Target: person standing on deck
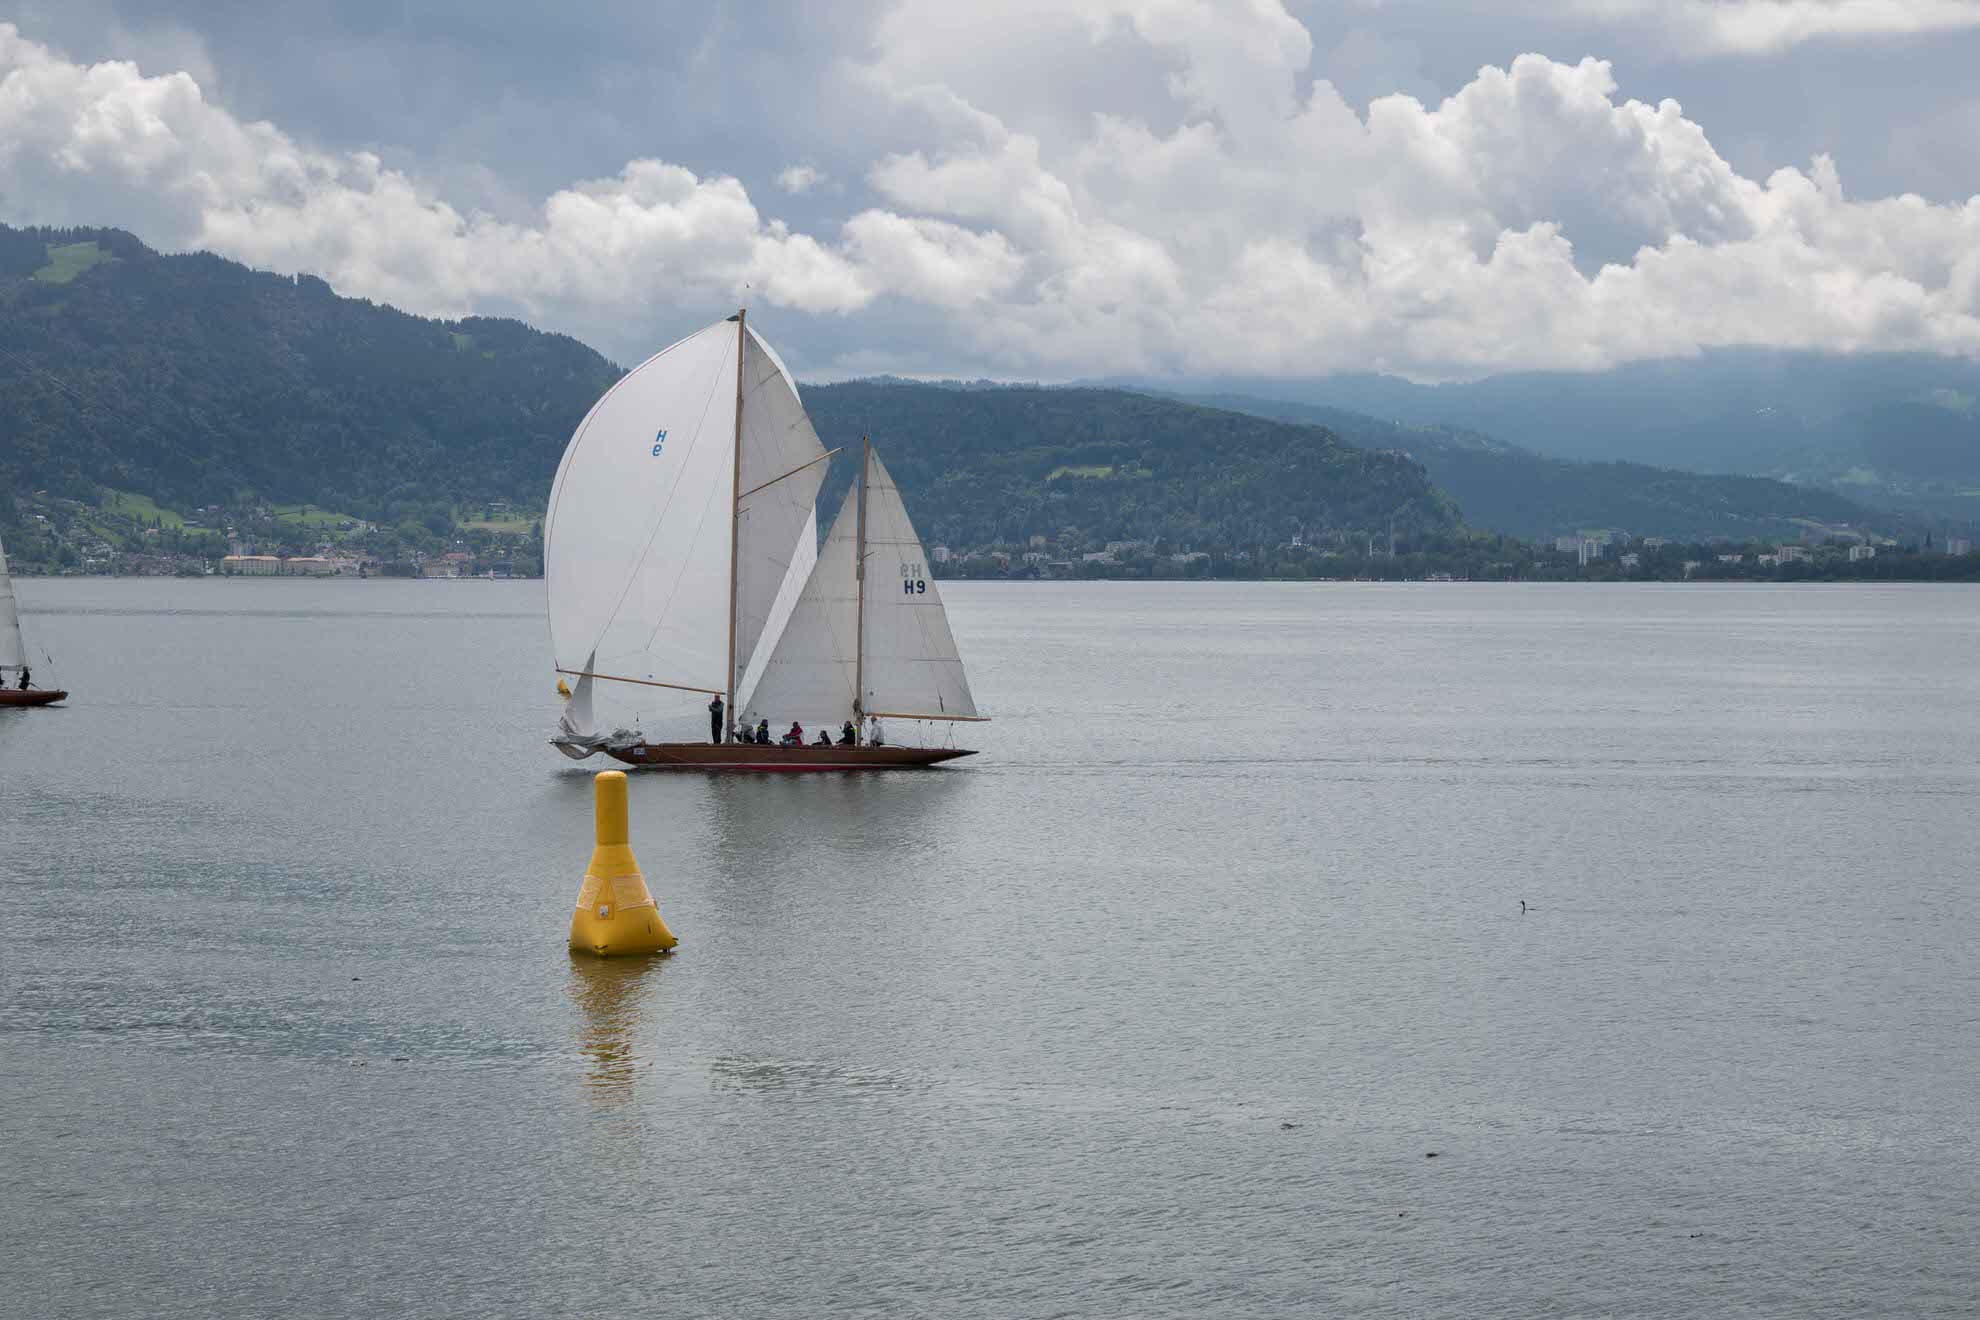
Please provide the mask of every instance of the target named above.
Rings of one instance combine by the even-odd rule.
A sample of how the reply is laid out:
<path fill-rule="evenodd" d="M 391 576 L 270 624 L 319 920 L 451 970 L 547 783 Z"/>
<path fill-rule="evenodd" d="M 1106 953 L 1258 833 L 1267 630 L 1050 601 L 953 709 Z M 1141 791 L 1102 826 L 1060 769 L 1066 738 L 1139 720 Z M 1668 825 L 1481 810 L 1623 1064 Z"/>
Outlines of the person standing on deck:
<path fill-rule="evenodd" d="M 21 668 L 18 683 L 18 689 L 23 692 L 28 691 L 31 685 L 31 669 L 24 663 Z"/>
<path fill-rule="evenodd" d="M 717 694 L 712 697 L 708 707 L 710 718 L 710 734 L 712 743 L 719 745 L 723 739 L 723 717 L 725 706 L 721 695 Z"/>
<path fill-rule="evenodd" d="M 869 716 L 867 740 L 868 746 L 879 747 L 885 745 L 884 732 L 878 715 Z"/>

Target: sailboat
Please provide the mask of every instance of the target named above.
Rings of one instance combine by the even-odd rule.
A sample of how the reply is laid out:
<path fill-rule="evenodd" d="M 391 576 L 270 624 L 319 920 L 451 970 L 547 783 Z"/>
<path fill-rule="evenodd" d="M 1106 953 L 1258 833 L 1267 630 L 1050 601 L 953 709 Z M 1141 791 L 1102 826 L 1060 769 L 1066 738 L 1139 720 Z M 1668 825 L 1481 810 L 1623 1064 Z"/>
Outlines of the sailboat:
<path fill-rule="evenodd" d="M 974 754 L 966 749 L 873 744 L 873 721 L 982 722 L 919 538 L 879 454 L 863 439 L 860 471 L 820 549 L 816 502 L 829 460 L 782 361 L 739 312 L 665 348 L 614 384 L 580 424 L 561 458 L 543 526 L 551 643 L 557 673 L 573 680 L 552 746 L 576 760 L 601 752 L 628 765 L 672 769 L 783 771 L 919 767 Z M 707 741 L 651 740 L 637 728 L 602 733 L 594 706 L 600 685 L 639 690 L 682 719 L 719 697 L 726 716 Z M 836 733 L 848 722 L 862 734 L 855 744 L 766 745 L 733 737 L 766 721 L 777 734 L 793 722 Z"/>
<path fill-rule="evenodd" d="M 29 668 L 19 620 L 13 581 L 6 560 L 4 545 L 0 545 L 0 706 L 43 706 L 64 700 L 69 695 L 66 691 L 26 687 L 26 678 Z"/>

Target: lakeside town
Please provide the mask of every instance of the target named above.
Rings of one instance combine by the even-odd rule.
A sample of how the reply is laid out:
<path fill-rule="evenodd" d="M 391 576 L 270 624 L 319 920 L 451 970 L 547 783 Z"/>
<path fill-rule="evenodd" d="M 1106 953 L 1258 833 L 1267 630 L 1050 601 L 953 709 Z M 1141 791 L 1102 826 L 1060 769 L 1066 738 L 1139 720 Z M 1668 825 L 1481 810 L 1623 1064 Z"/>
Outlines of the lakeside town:
<path fill-rule="evenodd" d="M 1486 532 L 1435 533 L 1298 530 L 1281 540 L 1245 546 L 1199 546 L 1164 537 L 1100 540 L 1072 527 L 974 547 L 929 546 L 932 573 L 938 578 L 1022 580 L 1425 580 L 1429 581 L 1980 580 L 1980 560 L 1969 537 L 1923 533 L 1907 540 L 1848 526 L 1810 522 L 1797 540 L 1676 539 L 1598 528 L 1539 544 Z M 180 514 L 133 495 L 109 492 L 94 503 L 42 492 L 17 497 L 6 544 L 14 570 L 22 575 L 105 576 L 493 579 L 540 577 L 542 569 L 541 514 L 499 502 L 465 510 L 428 506 L 386 523 L 307 505 L 211 505 Z"/>

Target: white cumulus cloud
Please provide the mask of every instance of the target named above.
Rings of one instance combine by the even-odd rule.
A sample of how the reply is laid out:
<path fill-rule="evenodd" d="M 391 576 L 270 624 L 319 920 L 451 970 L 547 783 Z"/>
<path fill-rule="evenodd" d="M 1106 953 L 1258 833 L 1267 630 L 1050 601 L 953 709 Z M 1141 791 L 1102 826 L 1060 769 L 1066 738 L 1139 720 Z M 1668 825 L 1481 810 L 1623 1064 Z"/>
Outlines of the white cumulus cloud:
<path fill-rule="evenodd" d="M 728 299 L 768 303 L 802 340 L 813 318 L 828 318 L 834 348 L 810 366 L 1058 377 L 1130 371 L 1297 375 L 1376 368 L 1430 379 L 1536 367 L 1590 367 L 1733 344 L 1980 354 L 1980 203 L 1851 197 L 1828 157 L 1759 178 L 1740 174 L 1676 102 L 1627 99 L 1607 62 L 1526 55 L 1484 69 L 1442 101 L 1378 95 L 1360 113 L 1312 69 L 1314 42 L 1274 0 L 1105 0 L 1033 6 L 1024 25 L 973 24 L 967 65 L 956 63 L 952 6 L 908 0 L 891 11 L 868 60 L 836 71 L 881 140 L 849 213 L 797 228 L 763 212 L 740 181 L 649 158 L 551 192 L 534 212 L 499 218 L 458 207 L 373 153 L 308 147 L 271 123 L 244 122 L 210 100 L 192 74 L 73 62 L 0 23 L 0 217 L 14 222 L 121 223 L 164 247 L 205 247 L 267 268 L 318 272 L 342 290 L 434 314 L 514 307 L 628 357 Z M 998 69 L 1035 62 L 1048 50 L 1071 63 L 1100 51 L 1147 95 L 1114 96 L 1103 69 L 1084 117 L 997 101 Z M 795 206 L 821 203 L 813 167 L 791 166 L 778 179 Z M 1647 12 L 1654 0 L 1598 0 Z"/>

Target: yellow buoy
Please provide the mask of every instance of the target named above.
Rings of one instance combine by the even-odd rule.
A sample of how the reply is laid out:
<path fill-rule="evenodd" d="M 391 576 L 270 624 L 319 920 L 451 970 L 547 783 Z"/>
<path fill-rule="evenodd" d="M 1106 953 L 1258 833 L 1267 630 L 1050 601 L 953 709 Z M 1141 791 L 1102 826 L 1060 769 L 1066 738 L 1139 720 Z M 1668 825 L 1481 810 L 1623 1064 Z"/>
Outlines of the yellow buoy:
<path fill-rule="evenodd" d="M 660 952 L 674 948 L 678 941 L 660 917 L 629 844 L 629 819 L 626 776 L 622 771 L 602 771 L 595 776 L 595 846 L 583 880 L 571 926 L 569 945 L 572 951 L 606 956 Z"/>

